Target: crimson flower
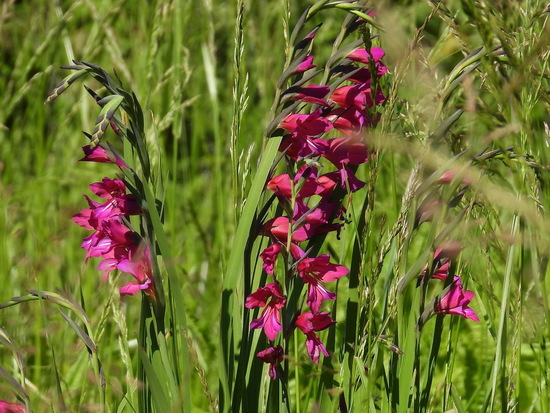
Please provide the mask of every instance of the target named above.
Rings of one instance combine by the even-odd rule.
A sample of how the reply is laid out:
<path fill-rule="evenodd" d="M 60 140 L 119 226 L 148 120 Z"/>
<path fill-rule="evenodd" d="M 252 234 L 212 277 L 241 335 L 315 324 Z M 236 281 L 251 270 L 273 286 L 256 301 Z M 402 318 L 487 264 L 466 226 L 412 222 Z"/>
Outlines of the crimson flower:
<path fill-rule="evenodd" d="M 276 365 L 282 361 L 284 356 L 284 352 L 283 348 L 279 345 L 268 348 L 264 350 L 257 353 L 257 357 L 265 363 L 270 363 L 269 371 L 269 375 L 272 379 L 276 379 L 277 377 Z"/>
<path fill-rule="evenodd" d="M 306 345 L 309 356 L 314 363 L 318 364 L 320 353 L 323 353 L 327 358 L 329 354 L 325 347 L 315 332 L 323 330 L 336 323 L 330 316 L 328 312 L 319 312 L 315 314 L 306 311 L 298 316 L 295 322 L 295 326 L 299 328 L 306 336 Z"/>
<path fill-rule="evenodd" d="M 280 286 L 275 283 L 270 283 L 265 286 L 260 288 L 246 298 L 245 306 L 250 309 L 257 307 L 265 307 L 260 317 L 253 320 L 250 324 L 251 329 L 263 328 L 266 335 L 272 342 L 276 337 L 278 332 L 282 330 L 280 309 L 284 307 L 286 299 L 282 294 Z"/>

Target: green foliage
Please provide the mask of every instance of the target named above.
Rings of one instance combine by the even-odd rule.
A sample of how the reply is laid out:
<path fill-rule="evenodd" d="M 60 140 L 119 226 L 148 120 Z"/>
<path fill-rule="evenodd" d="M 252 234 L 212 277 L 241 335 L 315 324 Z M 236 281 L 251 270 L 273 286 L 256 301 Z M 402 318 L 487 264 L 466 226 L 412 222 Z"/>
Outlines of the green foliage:
<path fill-rule="evenodd" d="M 279 137 L 265 138 L 280 122 L 271 106 L 297 31 L 307 32 L 322 21 L 315 47 L 321 63 L 338 54 L 332 47 L 351 5 L 321 1 L 309 10 L 311 20 L 299 19 L 305 6 L 295 2 L 138 1 L 129 8 L 123 1 L 58 1 L 6 2 L 0 12 L 0 195 L 0 303 L 0 399 L 18 400 L 37 411 L 126 411 L 213 411 L 233 405 L 244 411 L 282 411 L 283 401 L 288 411 L 335 411 L 345 405 L 348 411 L 520 411 L 547 412 L 550 405 L 548 340 L 550 336 L 549 268 L 549 124 L 548 5 L 538 0 L 488 2 L 468 0 L 376 2 L 375 43 L 386 49 L 388 99 L 378 128 L 365 138 L 378 155 L 358 172 L 367 183 L 366 192 L 348 201 L 351 221 L 338 238 L 329 236 L 321 247 L 350 268 L 350 275 L 338 282 L 335 329 L 321 337 L 333 355 L 318 367 L 309 362 L 300 339 L 288 357 L 289 388 L 270 383 L 266 367 L 253 356 L 263 337 L 247 328 L 252 316 L 243 306 L 246 295 L 258 285 L 260 240 L 252 243 L 267 196 L 261 192 L 278 147 Z M 162 279 L 166 292 L 166 326 L 158 326 L 153 309 L 137 297 L 118 298 L 119 279 L 102 282 L 93 260 L 83 265 L 84 252 L 78 248 L 84 235 L 69 217 L 84 207 L 85 186 L 113 173 L 110 165 L 76 163 L 87 140 L 80 131 L 94 131 L 95 141 L 107 141 L 126 155 L 136 143 L 135 164 L 143 165 L 136 176 L 125 177 L 143 190 Z M 417 276 L 444 241 L 461 241 L 463 249 L 453 269 L 476 294 L 471 304 L 482 321 L 476 323 L 453 316 L 422 317 L 438 291 L 430 284 L 417 286 Z M 122 108 L 145 134 L 124 147 L 106 125 L 125 121 Z M 432 196 L 445 201 L 431 222 L 418 223 L 417 210 Z M 442 186 L 436 182 L 449 169 L 461 171 L 474 182 L 465 190 L 459 179 Z M 112 75 L 106 85 L 87 76 L 99 66 Z M 106 99 L 100 107 L 81 86 L 82 82 Z M 150 392 L 139 392 L 138 379 L 148 383 Z M 77 69 L 67 76 L 62 64 Z"/>

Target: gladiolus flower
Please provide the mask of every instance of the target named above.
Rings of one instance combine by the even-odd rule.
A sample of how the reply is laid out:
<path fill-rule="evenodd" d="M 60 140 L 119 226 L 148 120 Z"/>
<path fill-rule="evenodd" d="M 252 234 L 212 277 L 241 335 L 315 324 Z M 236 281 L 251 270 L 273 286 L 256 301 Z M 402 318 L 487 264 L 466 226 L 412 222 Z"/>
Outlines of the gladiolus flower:
<path fill-rule="evenodd" d="M 291 94 L 292 95 L 291 100 L 295 101 L 299 100 L 304 102 L 316 104 L 324 106 L 329 106 L 328 102 L 325 100 L 325 96 L 330 92 L 330 86 L 310 85 L 305 86 L 307 87 L 294 87 L 286 90 L 283 94 L 283 96 Z"/>
<path fill-rule="evenodd" d="M 26 408 L 22 405 L 18 403 L 13 403 L 2 400 L 0 400 L 0 413 L 25 413 L 27 412 Z"/>
<path fill-rule="evenodd" d="M 314 314 L 320 310 L 323 300 L 335 300 L 336 294 L 326 289 L 321 282 L 331 282 L 336 280 L 349 273 L 349 270 L 344 266 L 330 263 L 330 255 L 321 255 L 315 258 L 306 258 L 299 262 L 297 270 L 304 283 L 308 284 L 308 294 L 307 303 Z"/>
<path fill-rule="evenodd" d="M 355 50 L 349 54 L 348 54 L 347 58 L 356 61 L 367 64 L 372 60 L 376 62 L 380 61 L 385 55 L 385 51 L 381 48 L 377 47 L 373 47 L 367 52 L 365 48 L 360 48 Z"/>
<path fill-rule="evenodd" d="M 322 110 L 318 110 L 309 114 L 290 114 L 281 122 L 280 127 L 295 135 L 308 136 L 316 136 L 326 132 L 333 128 L 333 124 L 322 115 Z"/>
<path fill-rule="evenodd" d="M 273 275 L 275 263 L 278 256 L 286 247 L 282 243 L 276 242 L 267 247 L 260 255 L 260 257 L 263 261 L 263 268 L 268 274 Z M 291 243 L 290 248 L 290 252 L 294 259 L 297 260 L 303 256 L 304 252 L 297 244 Z"/>
<path fill-rule="evenodd" d="M 274 347 L 270 347 L 265 350 L 261 351 L 257 353 L 257 357 L 265 363 L 270 363 L 269 371 L 269 375 L 272 379 L 276 379 L 277 377 L 276 365 L 282 361 L 284 356 L 284 352 L 283 348 L 279 345 Z"/>
<path fill-rule="evenodd" d="M 476 321 L 480 321 L 474 310 L 469 307 L 468 306 L 474 296 L 474 291 L 463 290 L 461 280 L 458 276 L 457 279 L 452 284 L 450 289 L 445 296 L 435 303 L 433 312 L 436 314 L 455 314 Z"/>
<path fill-rule="evenodd" d="M 99 146 L 93 148 L 89 145 L 82 147 L 85 156 L 78 161 L 83 161 L 103 163 L 110 163 L 115 164 L 121 168 L 128 168 L 128 165 L 120 158 L 110 151 L 105 150 L 103 147 Z"/>
<path fill-rule="evenodd" d="M 278 332 L 282 330 L 280 309 L 284 307 L 286 300 L 282 294 L 280 286 L 275 283 L 270 283 L 265 286 L 260 288 L 246 298 L 245 306 L 250 309 L 257 307 L 265 307 L 260 317 L 253 320 L 250 324 L 251 329 L 263 328 L 266 335 L 272 342 L 276 337 Z"/>
<path fill-rule="evenodd" d="M 312 55 L 307 55 L 305 59 L 301 62 L 297 68 L 294 73 L 299 74 L 316 67 L 313 63 L 314 56 Z"/>
<path fill-rule="evenodd" d="M 306 336 L 306 345 L 309 356 L 314 363 L 318 365 L 320 353 L 323 353 L 327 358 L 329 354 L 325 347 L 315 332 L 323 330 L 336 323 L 328 314 L 328 312 L 321 312 L 314 314 L 310 312 L 306 312 L 299 315 L 294 323 Z"/>

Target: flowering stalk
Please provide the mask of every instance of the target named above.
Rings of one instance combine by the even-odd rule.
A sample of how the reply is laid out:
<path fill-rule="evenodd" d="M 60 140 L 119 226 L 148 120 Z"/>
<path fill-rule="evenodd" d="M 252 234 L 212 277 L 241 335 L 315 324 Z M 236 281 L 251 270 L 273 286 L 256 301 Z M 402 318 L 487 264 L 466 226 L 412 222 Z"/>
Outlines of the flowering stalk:
<path fill-rule="evenodd" d="M 127 274 L 134 279 L 120 288 L 120 295 L 136 295 L 141 292 L 142 300 L 139 342 L 142 351 L 138 379 L 145 383 L 139 399 L 140 411 L 148 411 L 153 404 L 161 411 L 170 403 L 167 398 L 159 398 L 158 394 L 182 395 L 187 409 L 189 401 L 189 385 L 182 383 L 188 375 L 188 348 L 183 338 L 178 334 L 167 340 L 166 324 L 176 331 L 187 328 L 180 283 L 171 264 L 165 266 L 168 284 L 168 301 L 165 296 L 161 272 L 157 257 L 162 256 L 164 263 L 173 262 L 161 219 L 162 204 L 154 195 L 163 193 L 157 179 L 153 176 L 145 138 L 143 112 L 135 95 L 124 90 L 100 67 L 84 61 L 64 68 L 76 71 L 52 91 L 46 102 L 52 101 L 80 76 L 88 74 L 101 83 L 111 95 L 100 97 L 88 87 L 89 92 L 99 105 L 101 110 L 92 134 L 85 134 L 91 142 L 83 148 L 84 156 L 80 161 L 105 163 L 115 166 L 119 173 L 116 178 L 107 177 L 89 186 L 96 199 L 85 196 L 89 206 L 72 217 L 76 223 L 92 233 L 83 240 L 82 248 L 86 250 L 85 260 L 92 258 L 101 258 L 98 267 L 104 280 L 114 271 Z M 122 156 L 116 148 L 120 145 L 107 143 L 103 137 L 109 126 L 120 140 L 124 149 Z M 171 366 L 160 360 L 160 356 L 155 356 L 159 351 L 164 353 L 164 358 L 171 357 Z M 159 382 L 159 375 L 173 378 L 166 383 Z M 175 384 L 182 387 L 176 388 L 159 388 Z M 154 385 L 156 394 L 153 398 L 153 390 L 147 385 Z M 178 370 L 184 373 L 184 378 L 177 374 Z"/>
<path fill-rule="evenodd" d="M 330 60 L 327 64 L 323 84 L 307 83 L 322 72 L 311 72 L 316 68 L 312 46 L 318 27 L 296 43 L 292 62 L 279 81 L 279 86 L 288 85 L 280 94 L 279 113 L 267 129 L 268 137 L 277 129 L 284 133 L 279 148 L 287 166 L 287 171 L 268 180 L 266 188 L 274 193 L 284 214 L 268 220 L 261 226 L 260 234 L 269 238 L 270 244 L 260 254 L 264 269 L 272 282 L 250 294 L 246 301 L 246 308 L 265 307 L 260 317 L 249 324 L 252 329 L 262 328 L 267 338 L 275 345 L 259 352 L 257 357 L 270 364 L 269 375 L 273 380 L 281 375 L 288 377 L 288 368 L 274 368 L 282 350 L 288 353 L 290 336 L 296 329 L 304 334 L 307 353 L 315 364 L 319 363 L 321 354 L 328 358 L 329 352 L 317 334 L 333 325 L 335 321 L 325 309 L 337 296 L 328 285 L 349 273 L 346 266 L 333 262 L 328 254 L 316 255 L 326 234 L 342 229 L 345 222 L 346 210 L 343 204 L 344 197 L 360 190 L 365 184 L 355 174 L 358 167 L 374 156 L 364 141 L 365 130 L 374 127 L 378 121 L 376 107 L 384 103 L 385 97 L 376 80 L 388 72 L 382 61 L 385 52 L 379 47 L 360 47 L 362 41 L 352 43 L 348 52 Z M 343 31 L 366 24 L 366 20 L 353 17 Z M 266 358 L 265 354 L 274 353 L 277 348 L 277 358 Z M 276 266 L 280 257 L 282 265 Z M 268 293 L 272 300 L 267 302 Z"/>

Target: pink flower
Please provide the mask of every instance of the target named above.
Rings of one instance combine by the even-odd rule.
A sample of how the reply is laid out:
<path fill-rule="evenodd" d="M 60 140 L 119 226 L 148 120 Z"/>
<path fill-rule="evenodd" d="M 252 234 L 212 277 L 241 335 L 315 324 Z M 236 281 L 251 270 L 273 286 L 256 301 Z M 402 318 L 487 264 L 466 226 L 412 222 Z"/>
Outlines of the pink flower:
<path fill-rule="evenodd" d="M 294 178 L 294 185 L 300 189 L 297 194 L 297 198 L 306 198 L 321 193 L 324 189 L 323 185 L 317 181 L 317 169 L 304 164 L 300 169 Z M 292 193 L 291 180 L 289 174 L 282 174 L 273 178 L 266 184 L 266 188 L 274 192 L 279 198 L 288 199 L 292 198 Z"/>
<path fill-rule="evenodd" d="M 277 217 L 266 222 L 261 229 L 260 234 L 265 235 L 271 236 L 283 243 L 286 244 L 288 237 L 289 225 L 289 221 L 288 217 Z M 308 235 L 306 231 L 303 227 L 301 227 L 294 230 L 291 237 L 291 242 L 300 242 L 304 241 L 308 239 Z"/>
<path fill-rule="evenodd" d="M 324 117 L 322 115 L 322 110 L 320 109 L 308 114 L 290 114 L 281 122 L 280 127 L 295 135 L 308 136 L 316 136 L 326 132 L 333 128 L 332 123 Z"/>
<path fill-rule="evenodd" d="M 270 363 L 269 371 L 269 375 L 272 379 L 276 379 L 277 377 L 276 365 L 282 361 L 284 356 L 284 352 L 283 348 L 279 345 L 268 348 L 264 350 L 257 353 L 257 357 L 265 363 Z"/>
<path fill-rule="evenodd" d="M 316 104 L 324 106 L 329 106 L 328 102 L 323 98 L 328 94 L 330 90 L 330 86 L 326 86 L 316 85 L 311 84 L 304 87 L 294 87 L 287 90 L 282 95 L 293 95 L 290 99 L 295 101 L 299 100 L 304 102 Z"/>
<path fill-rule="evenodd" d="M 299 74 L 316 67 L 313 63 L 314 56 L 312 55 L 307 55 L 304 59 L 298 66 L 294 73 Z"/>
<path fill-rule="evenodd" d="M 323 330 L 329 327 L 336 322 L 330 317 L 328 312 L 321 312 L 314 314 L 310 312 L 306 312 L 299 315 L 294 323 L 306 336 L 306 345 L 309 356 L 314 363 L 318 364 L 320 353 L 323 353 L 327 358 L 329 354 L 325 347 L 315 332 Z"/>
<path fill-rule="evenodd" d="M 371 125 L 365 111 L 356 108 L 352 106 L 348 107 L 342 107 L 336 108 L 325 117 L 333 122 L 333 127 L 346 135 L 349 137 L 356 135 L 364 126 Z"/>
<path fill-rule="evenodd" d="M 284 307 L 286 300 L 282 294 L 280 286 L 275 283 L 270 283 L 265 286 L 260 288 L 246 298 L 245 306 L 250 309 L 257 307 L 265 307 L 260 317 L 252 321 L 250 324 L 251 329 L 263 328 L 266 335 L 272 342 L 276 337 L 278 332 L 282 330 L 280 309 Z"/>
<path fill-rule="evenodd" d="M 27 412 L 26 408 L 22 405 L 18 403 L 13 403 L 2 400 L 0 400 L 0 413 L 25 413 Z"/>
<path fill-rule="evenodd" d="M 292 134 L 288 134 L 283 137 L 279 150 L 292 159 L 297 160 L 300 158 L 318 156 L 326 146 L 324 140 L 320 138 L 312 138 L 306 135 Z"/>
<path fill-rule="evenodd" d="M 352 60 L 367 64 L 373 59 L 376 62 L 380 61 L 385 55 L 385 51 L 381 48 L 377 47 L 372 47 L 368 53 L 365 48 L 361 48 L 357 49 L 350 53 L 347 57 Z"/>
<path fill-rule="evenodd" d="M 122 159 L 117 156 L 111 151 L 107 150 L 100 146 L 98 146 L 92 149 L 90 145 L 82 147 L 85 156 L 78 161 L 83 161 L 103 163 L 111 163 L 115 164 L 121 168 L 128 168 L 128 166 Z"/>
<path fill-rule="evenodd" d="M 344 163 L 354 165 L 358 165 L 368 162 L 370 154 L 365 143 L 356 138 L 337 138 L 327 140 L 327 146 L 324 151 L 323 156 L 330 161 L 337 167 L 339 167 Z"/>
<path fill-rule="evenodd" d="M 453 314 L 462 316 L 476 321 L 480 321 L 474 310 L 468 307 L 469 304 L 474 296 L 474 291 L 463 290 L 461 280 L 458 276 L 456 278 L 447 294 L 439 300 L 436 299 L 436 302 L 434 306 L 434 314 Z"/>
<path fill-rule="evenodd" d="M 326 289 L 321 282 L 331 282 L 336 280 L 349 273 L 349 270 L 344 266 L 330 263 L 330 256 L 328 255 L 321 255 L 315 258 L 306 258 L 299 262 L 297 270 L 304 283 L 308 284 L 308 294 L 307 303 L 313 313 L 317 313 L 321 308 L 323 300 L 332 300 L 336 298 L 336 294 Z"/>
<path fill-rule="evenodd" d="M 273 275 L 275 263 L 278 256 L 282 251 L 285 251 L 285 245 L 278 242 L 275 242 L 266 248 L 260 255 L 260 257 L 263 261 L 263 268 L 268 274 Z M 291 243 L 290 248 L 290 252 L 294 259 L 297 260 L 305 254 L 297 244 Z"/>

